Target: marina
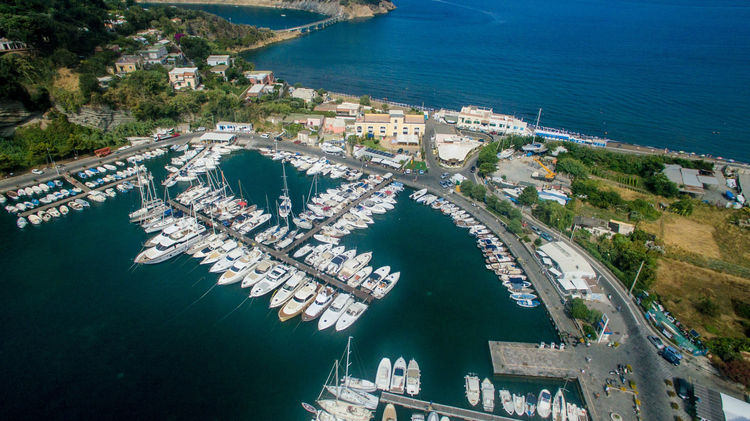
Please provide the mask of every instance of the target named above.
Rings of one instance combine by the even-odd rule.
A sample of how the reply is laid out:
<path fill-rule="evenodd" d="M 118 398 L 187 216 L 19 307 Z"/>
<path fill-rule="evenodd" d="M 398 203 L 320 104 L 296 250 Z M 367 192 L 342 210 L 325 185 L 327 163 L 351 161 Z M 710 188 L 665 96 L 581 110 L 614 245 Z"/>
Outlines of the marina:
<path fill-rule="evenodd" d="M 514 421 L 518 419 L 504 416 L 471 410 L 412 398 L 387 392 L 383 392 L 380 399 L 382 403 L 388 404 L 388 403 L 412 410 L 421 411 L 426 413 L 433 411 L 443 416 L 447 416 L 453 419 L 460 419 L 470 421 Z"/>

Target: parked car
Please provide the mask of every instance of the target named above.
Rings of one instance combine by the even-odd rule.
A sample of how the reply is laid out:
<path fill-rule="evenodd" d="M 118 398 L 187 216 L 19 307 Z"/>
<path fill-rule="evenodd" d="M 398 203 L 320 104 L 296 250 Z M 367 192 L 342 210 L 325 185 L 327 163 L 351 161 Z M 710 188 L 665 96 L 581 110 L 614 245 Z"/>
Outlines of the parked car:
<path fill-rule="evenodd" d="M 271 136 L 267 133 L 264 133 L 259 136 L 262 138 L 267 139 Z"/>
<path fill-rule="evenodd" d="M 476 167 L 474 166 L 472 166 L 470 170 L 471 173 L 474 173 L 476 171 Z"/>
<path fill-rule="evenodd" d="M 553 239 L 554 238 L 550 235 L 544 232 L 541 232 L 540 235 L 544 240 L 548 241 L 552 241 Z"/>
<path fill-rule="evenodd" d="M 441 174 L 441 179 L 445 179 L 448 178 L 449 174 L 450 173 L 445 172 Z"/>
<path fill-rule="evenodd" d="M 43 170 L 37 169 L 33 169 L 30 171 L 34 174 L 38 175 L 42 175 L 44 172 Z"/>
<path fill-rule="evenodd" d="M 684 379 L 680 378 L 675 378 L 674 387 L 675 385 L 675 390 L 678 396 L 684 400 L 690 399 L 692 392 L 692 386 L 689 382 Z"/>
<path fill-rule="evenodd" d="M 655 336 L 650 335 L 646 337 L 658 350 L 662 350 L 665 346 L 660 338 Z"/>
<path fill-rule="evenodd" d="M 666 346 L 660 353 L 661 356 L 672 364 L 676 366 L 680 365 L 682 358 L 682 354 L 676 349 L 670 346 Z"/>

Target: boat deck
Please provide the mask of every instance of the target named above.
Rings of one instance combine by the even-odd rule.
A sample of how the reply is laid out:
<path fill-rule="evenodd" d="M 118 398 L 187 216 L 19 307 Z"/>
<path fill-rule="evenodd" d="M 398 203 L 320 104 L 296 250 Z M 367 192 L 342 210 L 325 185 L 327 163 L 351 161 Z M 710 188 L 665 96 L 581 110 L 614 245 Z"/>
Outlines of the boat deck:
<path fill-rule="evenodd" d="M 453 419 L 460 419 L 474 421 L 515 421 L 516 419 L 499 415 L 451 406 L 416 399 L 383 391 L 380 398 L 381 402 L 387 404 L 389 403 L 411 409 L 426 412 L 434 411 L 443 416 L 447 416 Z"/>

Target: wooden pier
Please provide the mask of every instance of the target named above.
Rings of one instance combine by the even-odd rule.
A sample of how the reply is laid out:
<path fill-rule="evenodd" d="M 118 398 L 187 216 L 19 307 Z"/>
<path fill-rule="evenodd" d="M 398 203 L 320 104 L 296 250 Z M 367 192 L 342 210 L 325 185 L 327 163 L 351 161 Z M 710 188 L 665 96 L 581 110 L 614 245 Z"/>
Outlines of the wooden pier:
<path fill-rule="evenodd" d="M 197 214 L 196 217 L 209 226 L 219 230 L 229 235 L 238 241 L 251 246 L 257 247 L 274 258 L 286 264 L 294 267 L 325 283 L 335 287 L 353 295 L 365 302 L 369 303 L 373 298 L 369 293 L 352 287 L 345 283 L 292 258 L 288 254 L 256 242 L 250 238 L 202 214 Z M 173 207 L 182 211 L 187 214 L 191 214 L 190 209 L 176 201 L 170 199 L 169 204 Z"/>
<path fill-rule="evenodd" d="M 76 199 L 85 199 L 90 191 L 98 191 L 105 190 L 116 185 L 136 178 L 136 175 L 124 178 L 92 189 L 78 182 L 72 182 L 73 178 L 66 174 L 63 177 L 73 185 L 82 189 L 83 193 L 76 195 L 72 195 L 57 201 L 47 204 L 19 213 L 19 216 L 26 217 L 32 214 L 36 214 L 40 211 L 44 211 L 50 208 L 62 205 Z"/>
<path fill-rule="evenodd" d="M 389 403 L 407 408 L 424 412 L 428 412 L 433 411 L 442 416 L 447 416 L 452 419 L 460 419 L 472 421 L 515 421 L 517 419 L 489 413 L 429 402 L 387 392 L 381 392 L 380 402 L 387 404 Z M 496 396 L 496 404 L 498 398 Z"/>

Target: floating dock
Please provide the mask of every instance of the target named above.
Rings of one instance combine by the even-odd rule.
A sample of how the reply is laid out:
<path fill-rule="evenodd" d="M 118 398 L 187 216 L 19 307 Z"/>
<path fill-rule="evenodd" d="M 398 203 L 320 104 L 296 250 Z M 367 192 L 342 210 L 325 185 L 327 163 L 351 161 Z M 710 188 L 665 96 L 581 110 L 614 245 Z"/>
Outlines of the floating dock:
<path fill-rule="evenodd" d="M 425 412 L 433 411 L 442 416 L 447 416 L 452 419 L 460 419 L 472 421 L 515 421 L 518 419 L 472 410 L 429 402 L 387 392 L 381 392 L 380 402 L 387 404 L 389 403 L 410 409 Z"/>

